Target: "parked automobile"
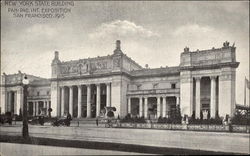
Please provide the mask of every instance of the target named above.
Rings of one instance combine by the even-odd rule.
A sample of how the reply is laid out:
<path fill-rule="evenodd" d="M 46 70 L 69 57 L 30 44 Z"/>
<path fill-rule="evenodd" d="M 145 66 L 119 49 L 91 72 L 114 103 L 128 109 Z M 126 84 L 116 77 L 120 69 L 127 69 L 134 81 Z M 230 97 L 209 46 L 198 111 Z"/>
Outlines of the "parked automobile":
<path fill-rule="evenodd" d="M 12 123 L 12 116 L 11 112 L 6 112 L 5 114 L 1 114 L 0 116 L 0 120 L 1 124 L 8 123 L 9 123 L 10 126 Z"/>
<path fill-rule="evenodd" d="M 34 125 L 41 124 L 39 125 L 44 125 L 45 119 L 45 117 L 43 116 L 36 116 L 28 120 L 28 123 Z"/>
<path fill-rule="evenodd" d="M 52 125 L 55 126 L 70 126 L 70 122 L 72 119 L 70 114 L 68 114 L 68 115 L 61 118 L 56 119 L 53 123 L 52 121 Z"/>
<path fill-rule="evenodd" d="M 23 119 L 22 115 L 20 115 L 14 114 L 13 119 L 15 121 L 22 121 Z"/>

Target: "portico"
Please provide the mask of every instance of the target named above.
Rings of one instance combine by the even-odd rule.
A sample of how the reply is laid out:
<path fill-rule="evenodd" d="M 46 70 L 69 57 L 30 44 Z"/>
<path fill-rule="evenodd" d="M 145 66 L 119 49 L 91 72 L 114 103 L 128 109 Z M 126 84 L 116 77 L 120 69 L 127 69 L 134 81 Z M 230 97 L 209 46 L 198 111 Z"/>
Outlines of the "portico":
<path fill-rule="evenodd" d="M 127 105 L 128 110 L 126 111 L 133 116 L 148 118 L 152 119 L 153 118 L 165 117 L 169 117 L 172 111 L 173 110 L 177 109 L 177 108 L 179 104 L 179 95 L 174 95 L 176 96 L 170 95 L 143 95 L 139 96 L 130 96 L 127 98 L 127 102 L 128 106 Z"/>
<path fill-rule="evenodd" d="M 44 115 L 48 116 L 49 114 L 48 110 L 51 106 L 51 101 L 48 99 L 44 99 L 46 100 L 28 100 L 28 106 L 27 104 L 28 110 L 28 115 L 31 116 Z"/>
<path fill-rule="evenodd" d="M 110 106 L 110 101 L 111 96 L 110 95 L 111 83 L 109 82 L 103 82 L 105 83 L 87 84 L 81 84 L 60 86 L 60 103 L 59 107 L 61 108 L 60 112 L 60 116 L 64 116 L 68 113 L 70 113 L 73 117 L 82 118 L 91 118 L 101 116 L 99 115 L 103 116 L 103 114 L 100 114 L 102 108 L 103 110 L 105 106 Z"/>

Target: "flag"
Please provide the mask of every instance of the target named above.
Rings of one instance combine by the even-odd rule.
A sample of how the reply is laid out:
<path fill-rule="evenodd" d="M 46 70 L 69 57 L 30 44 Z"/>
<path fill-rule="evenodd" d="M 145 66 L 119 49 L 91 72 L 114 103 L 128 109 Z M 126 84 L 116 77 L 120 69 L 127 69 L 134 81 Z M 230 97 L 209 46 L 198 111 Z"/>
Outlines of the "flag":
<path fill-rule="evenodd" d="M 250 85 L 249 81 L 245 76 L 245 80 L 244 93 L 244 104 L 246 107 L 246 96 L 248 96 L 248 100 L 249 99 L 249 95 L 247 95 L 246 94 L 246 89 L 250 89 Z M 249 102 L 248 101 L 248 103 L 249 103 Z"/>
<path fill-rule="evenodd" d="M 246 88 L 250 89 L 250 83 L 248 79 L 246 77 L 245 80 Z"/>

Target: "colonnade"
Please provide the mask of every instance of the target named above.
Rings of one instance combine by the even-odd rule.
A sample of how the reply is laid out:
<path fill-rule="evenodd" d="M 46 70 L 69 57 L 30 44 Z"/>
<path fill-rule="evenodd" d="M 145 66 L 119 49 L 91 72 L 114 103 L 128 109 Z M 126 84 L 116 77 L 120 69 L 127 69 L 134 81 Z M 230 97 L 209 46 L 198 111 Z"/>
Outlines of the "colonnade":
<path fill-rule="evenodd" d="M 4 94 L 6 94 L 6 96 L 2 98 L 6 98 L 5 109 L 6 109 L 5 112 L 12 112 L 14 114 L 18 114 L 19 116 L 20 112 L 21 108 L 22 110 L 21 106 L 22 108 L 22 100 L 21 102 L 23 94 L 22 93 L 20 90 L 17 90 L 13 91 L 8 91 Z"/>
<path fill-rule="evenodd" d="M 40 115 L 39 112 L 39 108 L 40 110 L 39 106 L 39 102 L 42 102 L 43 103 L 42 108 L 46 110 L 44 115 L 48 115 L 48 110 L 51 106 L 50 105 L 50 101 L 48 100 L 31 100 L 33 101 L 28 101 L 28 107 L 28 111 L 31 112 L 31 110 L 29 110 L 30 106 L 29 105 L 32 104 L 33 106 L 33 108 L 32 113 L 33 111 L 32 115 L 35 116 Z"/>
<path fill-rule="evenodd" d="M 77 114 L 77 118 L 81 118 L 82 116 L 82 98 L 83 86 L 85 85 L 87 89 L 87 118 L 91 118 L 91 85 L 95 85 L 96 87 L 96 116 L 99 116 L 100 112 L 101 104 L 101 84 L 99 83 L 97 84 L 88 84 L 80 85 L 62 86 L 60 88 L 61 93 L 60 96 L 60 108 L 61 116 L 64 116 L 67 112 L 71 114 L 73 117 L 73 98 L 74 94 L 73 90 L 73 86 L 77 86 L 78 93 L 77 98 L 77 105 L 78 109 Z M 111 98 L 111 93 L 110 89 L 111 83 L 105 83 L 106 87 L 106 106 L 109 107 L 111 106 L 110 100 Z M 69 89 L 69 96 L 68 100 L 70 101 L 65 101 L 65 88 L 68 87 Z M 67 102 L 69 105 L 69 110 L 65 110 L 65 106 Z"/>
<path fill-rule="evenodd" d="M 171 104 L 167 103 L 167 97 L 174 97 L 172 96 L 156 96 L 157 102 L 157 118 L 162 117 L 167 117 L 168 115 L 167 111 L 168 113 L 170 110 L 170 105 Z M 144 116 L 146 119 L 148 116 L 148 96 L 140 96 L 138 97 L 128 97 L 128 113 L 131 114 L 131 99 L 134 98 L 139 98 L 139 116 L 142 117 Z M 176 100 L 176 105 L 177 107 L 180 103 L 180 98 L 179 96 L 175 96 Z"/>
<path fill-rule="evenodd" d="M 211 118 L 215 118 L 216 114 L 216 86 L 217 88 L 216 84 L 216 80 L 217 76 L 210 76 L 211 85 L 210 96 L 210 116 Z M 195 113 L 195 118 L 200 118 L 201 106 L 201 78 L 203 77 L 195 77 L 195 91 L 196 89 L 195 94 L 196 92 L 195 97 L 195 109 L 194 107 Z"/>

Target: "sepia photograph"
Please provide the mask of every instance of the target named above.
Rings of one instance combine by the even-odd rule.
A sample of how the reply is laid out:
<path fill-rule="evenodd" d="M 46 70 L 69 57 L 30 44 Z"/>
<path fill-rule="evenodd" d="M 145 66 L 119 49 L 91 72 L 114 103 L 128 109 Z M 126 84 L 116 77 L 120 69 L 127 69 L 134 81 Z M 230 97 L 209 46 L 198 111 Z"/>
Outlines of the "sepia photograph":
<path fill-rule="evenodd" d="M 229 1 L 230 0 L 206 1 L 110 1 L 60 0 L 1 0 L 0 103 L 0 156 L 89 155 L 250 155 L 250 100 L 249 27 L 249 0 Z"/>

